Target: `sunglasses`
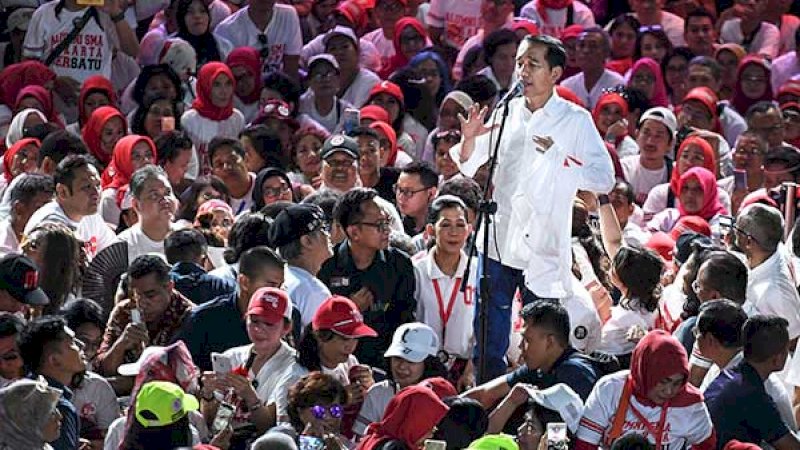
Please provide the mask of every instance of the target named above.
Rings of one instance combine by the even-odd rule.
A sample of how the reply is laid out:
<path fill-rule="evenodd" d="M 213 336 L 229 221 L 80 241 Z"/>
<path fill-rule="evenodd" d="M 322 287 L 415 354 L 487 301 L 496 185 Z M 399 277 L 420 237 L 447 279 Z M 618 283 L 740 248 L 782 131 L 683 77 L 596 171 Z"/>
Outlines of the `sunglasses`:
<path fill-rule="evenodd" d="M 342 405 L 338 404 L 334 404 L 327 407 L 322 405 L 315 405 L 311 407 L 311 412 L 314 417 L 319 420 L 325 419 L 326 413 L 331 417 L 338 419 L 343 417 L 344 410 Z"/>

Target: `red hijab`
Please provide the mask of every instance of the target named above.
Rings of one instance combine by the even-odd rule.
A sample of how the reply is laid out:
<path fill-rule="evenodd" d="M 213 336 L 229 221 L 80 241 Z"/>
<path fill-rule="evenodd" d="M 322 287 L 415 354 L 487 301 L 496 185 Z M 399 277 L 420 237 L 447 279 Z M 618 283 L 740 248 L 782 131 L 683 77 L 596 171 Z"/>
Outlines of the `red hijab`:
<path fill-rule="evenodd" d="M 680 342 L 670 334 L 662 330 L 655 330 L 650 332 L 641 339 L 632 353 L 630 374 L 633 386 L 633 394 L 638 402 L 646 406 L 653 407 L 659 406 L 654 403 L 647 397 L 647 393 L 660 382 L 666 378 L 679 374 L 684 376 L 684 383 L 675 397 L 668 402 L 670 407 L 683 407 L 703 402 L 703 397 L 699 390 L 688 383 L 689 367 L 686 351 Z"/>
<path fill-rule="evenodd" d="M 392 398 L 387 407 L 382 420 L 371 424 L 368 428 L 365 436 L 355 450 L 372 450 L 377 448 L 388 440 L 401 440 L 409 450 L 416 450 L 418 441 L 443 419 L 449 409 L 430 388 L 417 385 L 404 388 Z"/>
<path fill-rule="evenodd" d="M 748 108 L 759 101 L 769 101 L 773 100 L 773 92 L 771 84 L 771 69 L 769 63 L 763 57 L 756 55 L 749 55 L 741 60 L 737 69 L 735 91 L 730 103 L 740 114 L 744 116 Z M 743 71 L 750 65 L 756 65 L 762 68 L 766 78 L 767 86 L 764 92 L 759 98 L 753 99 L 746 97 L 742 89 L 742 77 Z"/>
<path fill-rule="evenodd" d="M 386 167 L 394 167 L 398 153 L 396 132 L 394 130 L 388 123 L 381 121 L 372 122 L 369 127 L 385 135 L 391 144 L 390 153 L 387 159 Z"/>
<path fill-rule="evenodd" d="M 670 188 L 675 195 L 677 195 L 679 191 L 679 187 L 680 179 L 682 174 L 678 172 L 679 161 L 684 150 L 691 145 L 699 146 L 703 153 L 704 157 L 704 162 L 703 167 L 713 174 L 716 173 L 716 161 L 713 149 L 708 141 L 699 136 L 688 136 L 681 144 L 676 153 L 676 163 L 672 172 L 670 182 Z"/>
<path fill-rule="evenodd" d="M 108 121 L 115 117 L 119 117 L 123 122 L 123 128 L 127 130 L 127 123 L 125 118 L 119 110 L 111 106 L 104 106 L 95 109 L 82 129 L 82 137 L 90 152 L 97 160 L 104 164 L 108 164 L 112 158 L 102 151 L 101 137 L 103 128 Z"/>
<path fill-rule="evenodd" d="M 4 176 L 7 183 L 10 183 L 14 177 L 11 171 L 14 158 L 18 152 L 29 145 L 33 145 L 38 149 L 40 146 L 40 141 L 34 138 L 25 138 L 18 141 L 9 149 L 3 154 Z"/>
<path fill-rule="evenodd" d="M 601 95 L 596 104 L 592 112 L 592 116 L 595 124 L 599 131 L 598 123 L 599 121 L 599 117 L 604 107 L 608 105 L 618 105 L 621 109 L 623 118 L 627 117 L 629 113 L 627 101 L 622 96 L 615 92 L 609 92 Z M 624 136 L 619 137 L 624 139 Z"/>
<path fill-rule="evenodd" d="M 87 78 L 84 82 L 80 91 L 78 104 L 79 114 L 78 123 L 82 126 L 90 119 L 84 106 L 85 99 L 92 93 L 100 92 L 104 94 L 108 97 L 111 106 L 117 106 L 117 97 L 112 84 L 108 79 L 100 75 L 94 75 Z"/>
<path fill-rule="evenodd" d="M 655 79 L 652 97 L 649 99 L 650 107 L 662 106 L 663 107 L 669 107 L 669 99 L 660 66 L 654 59 L 644 57 L 646 58 L 641 58 L 632 66 L 630 78 L 632 80 L 636 73 L 644 68 L 650 71 L 653 75 Z M 631 86 L 631 81 L 628 81 L 628 86 Z"/>
<path fill-rule="evenodd" d="M 404 17 L 396 22 L 394 29 L 393 43 L 396 54 L 389 59 L 388 66 L 382 69 L 379 74 L 382 79 L 388 79 L 392 73 L 408 64 L 410 59 L 402 53 L 400 43 L 400 37 L 403 30 L 407 27 L 413 27 L 427 42 L 428 36 L 426 30 L 420 22 L 415 17 Z"/>
<path fill-rule="evenodd" d="M 46 83 L 56 78 L 56 75 L 50 68 L 38 61 L 28 60 L 7 67 L 0 72 L 0 103 L 4 104 L 10 107 L 14 106 L 15 101 L 18 94 L 25 86 L 32 85 L 37 85 L 42 86 Z"/>
<path fill-rule="evenodd" d="M 253 77 L 255 81 L 255 85 L 253 91 L 248 95 L 244 97 L 239 97 L 242 102 L 246 104 L 251 104 L 259 101 L 263 84 L 261 76 L 261 64 L 259 52 L 254 47 L 241 47 L 233 50 L 228 56 L 226 62 L 231 69 L 238 66 L 247 70 Z"/>
<path fill-rule="evenodd" d="M 38 85 L 28 85 L 18 92 L 14 106 L 15 111 L 20 110 L 19 106 L 23 99 L 27 97 L 31 97 L 37 100 L 44 108 L 43 114 L 47 117 L 47 121 L 63 127 L 63 125 L 54 108 L 52 93 L 43 87 Z"/>
<path fill-rule="evenodd" d="M 681 176 L 678 187 L 680 192 L 687 181 L 691 179 L 696 179 L 700 184 L 704 193 L 703 205 L 699 211 L 692 213 L 687 212 L 684 208 L 682 203 L 677 204 L 681 217 L 691 215 L 699 216 L 708 221 L 718 214 L 727 214 L 726 210 L 719 200 L 718 195 L 718 188 L 715 175 L 704 167 L 693 167 Z"/>
<path fill-rule="evenodd" d="M 119 189 L 129 184 L 131 176 L 133 175 L 134 169 L 132 159 L 132 153 L 135 146 L 141 142 L 145 142 L 151 150 L 153 161 L 156 161 L 156 147 L 152 140 L 147 136 L 135 135 L 127 135 L 120 139 L 115 146 L 111 162 L 104 171 L 101 178 L 101 185 L 103 189 Z"/>
<path fill-rule="evenodd" d="M 235 90 L 235 80 L 230 69 L 226 64 L 219 62 L 208 62 L 199 70 L 196 88 L 197 92 L 197 97 L 192 104 L 192 108 L 198 111 L 201 116 L 216 121 L 220 121 L 225 120 L 233 114 L 233 98 L 231 97 L 229 104 L 221 108 L 214 105 L 211 100 L 211 92 L 213 83 L 219 75 L 223 74 L 228 76 L 232 82 Z"/>

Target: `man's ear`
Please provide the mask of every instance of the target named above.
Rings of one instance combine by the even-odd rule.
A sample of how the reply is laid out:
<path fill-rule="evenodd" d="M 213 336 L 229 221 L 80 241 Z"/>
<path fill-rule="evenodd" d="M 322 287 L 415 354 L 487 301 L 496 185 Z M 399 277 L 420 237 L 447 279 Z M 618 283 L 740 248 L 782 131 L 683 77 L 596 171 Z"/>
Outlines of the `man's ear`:
<path fill-rule="evenodd" d="M 55 170 L 56 163 L 48 156 L 43 159 L 39 169 L 40 173 L 48 175 L 52 175 Z"/>
<path fill-rule="evenodd" d="M 555 83 L 560 79 L 563 74 L 564 70 L 563 67 L 557 66 L 553 68 L 552 67 L 550 74 L 552 81 Z"/>
<path fill-rule="evenodd" d="M 55 193 L 56 199 L 61 200 L 65 198 L 70 195 L 69 190 L 66 185 L 60 183 L 55 185 Z"/>

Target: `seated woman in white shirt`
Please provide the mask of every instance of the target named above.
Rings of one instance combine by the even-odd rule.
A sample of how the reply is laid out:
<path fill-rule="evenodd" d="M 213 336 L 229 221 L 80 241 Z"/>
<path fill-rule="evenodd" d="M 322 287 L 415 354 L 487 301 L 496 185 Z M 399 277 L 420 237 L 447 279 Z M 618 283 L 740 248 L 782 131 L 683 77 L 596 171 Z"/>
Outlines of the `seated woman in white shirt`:
<path fill-rule="evenodd" d="M 120 219 L 122 201 L 127 193 L 130 180 L 134 172 L 140 168 L 155 162 L 157 157 L 154 143 L 149 137 L 137 135 L 130 135 L 124 137 L 117 142 L 111 162 L 101 176 L 102 188 L 100 211 L 105 222 L 117 226 Z"/>
<path fill-rule="evenodd" d="M 621 247 L 614 258 L 610 274 L 611 282 L 622 292 L 622 297 L 618 305 L 611 308 L 611 317 L 603 326 L 601 332 L 601 341 L 599 350 L 616 355 L 624 360 L 633 350 L 640 337 L 655 326 L 658 305 L 661 293 L 661 276 L 664 265 L 661 258 L 653 251 L 637 247 Z"/>
<path fill-rule="evenodd" d="M 629 108 L 627 100 L 616 92 L 607 92 L 600 96 L 592 112 L 593 120 L 598 131 L 603 139 L 615 149 L 619 158 L 638 154 L 638 146 L 633 138 L 628 133 L 628 128 L 627 117 L 629 117 Z"/>
<path fill-rule="evenodd" d="M 644 220 L 648 221 L 656 214 L 668 208 L 676 208 L 679 203 L 678 194 L 678 186 L 681 176 L 693 167 L 704 167 L 714 175 L 718 169 L 718 163 L 715 157 L 715 153 L 710 143 L 699 136 L 690 136 L 682 142 L 676 153 L 675 163 L 669 182 L 657 185 L 651 190 L 643 206 Z M 722 188 L 718 186 L 718 197 L 723 206 L 730 211 L 731 200 L 729 194 Z"/>
<path fill-rule="evenodd" d="M 646 226 L 652 232 L 661 231 L 669 233 L 681 217 L 693 215 L 701 217 L 708 222 L 712 230 L 712 235 L 718 235 L 719 216 L 727 214 L 727 210 L 719 200 L 717 182 L 713 173 L 702 167 L 694 167 L 685 172 L 681 177 L 678 184 L 678 205 L 674 208 L 669 208 L 655 215 L 651 221 Z"/>

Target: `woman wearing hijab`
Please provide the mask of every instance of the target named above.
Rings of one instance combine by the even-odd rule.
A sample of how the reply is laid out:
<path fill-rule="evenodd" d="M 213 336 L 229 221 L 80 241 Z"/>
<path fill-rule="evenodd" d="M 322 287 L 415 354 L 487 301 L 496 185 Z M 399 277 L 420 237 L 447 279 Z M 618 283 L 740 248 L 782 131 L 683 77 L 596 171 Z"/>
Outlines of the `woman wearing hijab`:
<path fill-rule="evenodd" d="M 644 93 L 650 103 L 650 107 L 662 106 L 663 107 L 669 107 L 669 100 L 660 65 L 653 59 L 644 57 L 640 59 L 633 65 L 628 83 L 628 87 L 636 88 Z"/>
<path fill-rule="evenodd" d="M 119 110 L 111 106 L 101 106 L 92 112 L 82 130 L 82 134 L 83 140 L 92 156 L 94 156 L 101 168 L 105 168 L 111 160 L 116 144 L 127 132 L 127 126 L 126 119 Z"/>
<path fill-rule="evenodd" d="M 47 118 L 44 113 L 37 109 L 31 108 L 26 108 L 16 113 L 13 118 L 5 136 L 5 148 L 8 149 L 12 147 L 15 143 L 24 138 L 25 130 L 35 125 L 48 122 Z"/>
<path fill-rule="evenodd" d="M 689 446 L 697 450 L 711 450 L 716 448 L 716 438 L 710 416 L 699 390 L 688 383 L 689 367 L 686 352 L 678 340 L 661 329 L 649 333 L 640 340 L 633 352 L 630 370 L 617 372 L 602 378 L 595 386 L 588 398 L 577 433 L 576 450 L 595 450 L 601 447 L 609 448 L 612 442 L 629 432 L 644 433 L 650 443 L 655 444 L 655 448 L 685 448 Z"/>
<path fill-rule="evenodd" d="M 60 434 L 62 417 L 56 406 L 63 393 L 59 390 L 48 386 L 44 379 L 36 380 L 22 379 L 0 390 L 0 450 L 53 450 L 49 443 L 57 440 Z"/>
<path fill-rule="evenodd" d="M 29 85 L 22 89 L 17 96 L 14 107 L 15 112 L 28 108 L 33 108 L 42 112 L 47 118 L 49 123 L 53 123 L 63 128 L 63 122 L 59 115 L 55 110 L 53 103 L 53 97 L 50 91 L 41 86 L 35 85 Z"/>
<path fill-rule="evenodd" d="M 422 449 L 425 440 L 432 438 L 436 426 L 445 416 L 449 409 L 430 388 L 417 385 L 413 385 L 402 390 L 389 402 L 382 420 L 369 425 L 366 434 L 355 450 L 417 450 Z"/>
<path fill-rule="evenodd" d="M 246 122 L 249 123 L 256 117 L 259 111 L 259 105 L 263 82 L 261 75 L 261 64 L 259 51 L 252 47 L 241 47 L 232 51 L 226 59 L 226 63 L 230 68 L 236 80 L 236 85 L 234 101 L 234 106 L 243 113 Z"/>
<path fill-rule="evenodd" d="M 404 17 L 395 23 L 393 42 L 395 51 L 395 55 L 390 58 L 388 64 L 377 74 L 383 79 L 387 79 L 397 70 L 407 65 L 411 59 L 425 47 L 428 40 L 427 32 L 421 23 L 416 19 L 412 17 Z"/>
<path fill-rule="evenodd" d="M 0 135 L 7 131 L 8 125 L 11 121 L 13 116 L 12 112 L 18 93 L 25 87 L 31 85 L 37 85 L 42 86 L 48 89 L 52 88 L 56 75 L 50 68 L 38 61 L 28 60 L 7 67 L 0 72 Z"/>
<path fill-rule="evenodd" d="M 128 135 L 119 140 L 116 144 L 111 162 L 101 176 L 102 189 L 100 211 L 105 222 L 115 226 L 119 225 L 122 201 L 127 193 L 130 180 L 134 172 L 145 165 L 152 164 L 156 161 L 157 155 L 155 145 L 149 137 L 138 135 Z"/>
<path fill-rule="evenodd" d="M 716 46 L 714 57 L 721 67 L 720 78 L 720 88 L 718 92 L 719 99 L 727 100 L 732 97 L 735 89 L 737 78 L 737 70 L 741 60 L 747 56 L 747 52 L 741 45 L 733 43 L 727 43 Z"/>
<path fill-rule="evenodd" d="M 244 129 L 245 123 L 243 114 L 233 106 L 233 100 L 236 84 L 232 71 L 224 63 L 216 62 L 211 62 L 204 65 L 199 71 L 197 86 L 197 97 L 192 104 L 192 108 L 185 112 L 181 118 L 182 127 L 194 144 L 196 151 L 190 164 L 189 177 L 193 178 L 197 176 L 210 174 L 211 168 L 207 152 L 207 146 L 214 137 L 237 139 L 240 132 Z"/>
<path fill-rule="evenodd" d="M 713 149 L 708 141 L 699 136 L 690 136 L 682 142 L 676 153 L 676 163 L 671 174 L 670 181 L 656 186 L 651 190 L 646 201 L 642 207 L 646 220 L 667 208 L 676 208 L 679 203 L 678 195 L 681 176 L 693 167 L 703 167 L 713 174 L 717 172 L 717 163 Z M 729 211 L 731 199 L 728 192 L 718 186 L 718 197 L 721 203 Z"/>
<path fill-rule="evenodd" d="M 689 216 L 698 216 L 710 224 L 713 235 L 719 235 L 719 216 L 727 214 L 727 210 L 719 199 L 719 191 L 715 175 L 704 167 L 693 167 L 681 175 L 677 187 L 676 207 L 666 209 L 656 214 L 647 226 L 652 232 L 660 231 L 669 233 L 682 217 Z"/>
<path fill-rule="evenodd" d="M 210 11 L 207 3 L 201 0 L 178 0 L 176 8 L 176 19 L 178 30 L 175 36 L 184 40 L 192 46 L 196 53 L 196 67 L 201 67 L 205 64 L 212 61 L 224 61 L 227 56 L 233 49 L 233 45 L 226 39 L 219 37 L 211 31 L 211 20 Z"/>
<path fill-rule="evenodd" d="M 74 123 L 67 125 L 66 130 L 77 136 L 81 136 L 81 129 L 88 121 L 93 111 L 98 108 L 104 106 L 117 106 L 117 98 L 116 93 L 112 84 L 109 80 L 101 75 L 94 75 L 87 78 L 81 87 L 78 102 L 78 120 Z"/>
<path fill-rule="evenodd" d="M 639 153 L 638 145 L 634 139 L 628 135 L 628 129 L 627 118 L 629 114 L 629 109 L 628 102 L 619 94 L 615 92 L 607 92 L 600 96 L 592 112 L 592 116 L 596 127 L 599 133 L 604 140 L 614 148 L 620 158 L 627 156 L 634 155 Z"/>
<path fill-rule="evenodd" d="M 773 100 L 773 92 L 771 84 L 771 72 L 770 63 L 761 56 L 753 55 L 749 55 L 741 60 L 738 67 L 736 83 L 733 96 L 731 100 L 731 106 L 744 117 L 750 106 L 761 101 L 769 101 Z"/>
<path fill-rule="evenodd" d="M 38 155 L 41 142 L 34 138 L 23 138 L 10 147 L 3 156 L 3 164 L 4 182 L 0 190 L 4 189 L 17 176 L 23 173 L 32 173 L 37 169 L 38 161 Z"/>
<path fill-rule="evenodd" d="M 261 211 L 263 207 L 279 202 L 295 202 L 296 196 L 293 184 L 286 172 L 281 169 L 273 167 L 261 169 L 256 178 L 252 194 L 253 201 L 252 212 L 256 212 Z"/>

